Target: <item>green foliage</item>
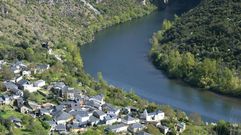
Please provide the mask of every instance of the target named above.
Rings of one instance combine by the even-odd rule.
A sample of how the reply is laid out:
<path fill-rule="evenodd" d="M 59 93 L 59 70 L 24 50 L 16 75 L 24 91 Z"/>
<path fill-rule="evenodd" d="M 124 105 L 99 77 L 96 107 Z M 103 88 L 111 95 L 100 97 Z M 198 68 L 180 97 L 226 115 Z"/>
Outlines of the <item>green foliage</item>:
<path fill-rule="evenodd" d="M 148 124 L 147 127 L 146 131 L 151 134 L 156 135 L 161 135 L 161 133 L 159 129 L 152 124 Z"/>
<path fill-rule="evenodd" d="M 201 117 L 198 113 L 191 113 L 189 117 L 191 121 L 192 122 L 196 125 L 202 125 L 203 123 Z"/>
<path fill-rule="evenodd" d="M 163 69 L 167 73 L 169 77 L 174 78 L 181 79 L 194 86 L 207 89 L 224 94 L 241 97 L 241 80 L 240 76 L 241 60 L 241 48 L 241 27 L 239 27 L 240 13 L 240 1 L 232 0 L 225 0 L 221 2 L 218 0 L 204 0 L 194 9 L 180 17 L 175 19 L 173 23 L 164 19 L 162 30 L 154 34 L 152 41 L 153 46 L 151 52 L 154 64 L 161 69 Z"/>
<path fill-rule="evenodd" d="M 9 80 L 13 79 L 14 75 L 12 71 L 10 71 L 10 68 L 8 66 L 4 65 L 0 71 L 1 78 L 4 80 Z"/>

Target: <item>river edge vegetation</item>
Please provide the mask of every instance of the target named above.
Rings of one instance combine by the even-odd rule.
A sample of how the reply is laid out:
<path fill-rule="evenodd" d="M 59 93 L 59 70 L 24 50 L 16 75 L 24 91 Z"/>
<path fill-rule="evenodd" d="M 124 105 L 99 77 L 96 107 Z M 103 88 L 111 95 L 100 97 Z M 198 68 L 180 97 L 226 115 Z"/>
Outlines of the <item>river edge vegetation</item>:
<path fill-rule="evenodd" d="M 241 96 L 241 56 L 241 29 L 240 25 L 241 13 L 239 9 L 241 8 L 241 2 L 234 0 L 203 0 L 197 7 L 180 17 L 176 17 L 174 21 L 164 20 L 162 29 L 153 35 L 152 42 L 151 56 L 156 67 L 162 69 L 171 78 L 176 79 L 180 79 L 193 86 L 209 90 L 220 94 L 232 96 L 240 98 Z"/>
<path fill-rule="evenodd" d="M 183 134 L 213 134 L 216 130 L 220 134 L 224 133 L 223 131 L 228 133 L 232 124 L 220 121 L 217 126 L 205 126 L 200 117 L 196 114 L 191 115 L 189 121 L 186 117 L 186 114 L 178 110 L 175 110 L 168 106 L 164 105 L 161 106 L 142 99 L 132 92 L 127 93 L 118 88 L 110 87 L 102 78 L 101 74 L 99 74 L 99 82 L 93 81 L 93 79 L 84 72 L 83 67 L 84 66 L 80 55 L 79 49 L 77 45 L 81 45 L 92 40 L 95 32 L 103 28 L 138 17 L 142 16 L 149 13 L 156 8 L 152 5 L 147 5 L 144 9 L 142 4 L 136 6 L 137 2 L 134 0 L 127 0 L 121 1 L 117 0 L 111 1 L 107 0 L 105 2 L 95 5 L 94 1 L 90 1 L 94 4 L 101 13 L 105 15 L 103 20 L 101 25 L 97 24 L 99 20 L 92 24 L 90 20 L 96 17 L 92 11 L 85 7 L 79 7 L 84 12 L 79 12 L 82 20 L 74 21 L 75 16 L 72 16 L 74 8 L 70 9 L 63 4 L 54 6 L 48 3 L 30 3 L 34 1 L 1 1 L 1 8 L 3 9 L 0 17 L 2 21 L 0 22 L 2 26 L 0 30 L 0 45 L 1 58 L 9 61 L 22 60 L 30 64 L 34 65 L 42 63 L 47 63 L 51 65 L 51 69 L 40 75 L 36 76 L 36 78 L 43 79 L 49 82 L 58 81 L 62 81 L 71 86 L 87 91 L 88 95 L 104 94 L 106 97 L 106 101 L 118 106 L 133 106 L 142 109 L 146 108 L 150 111 L 158 109 L 158 108 L 164 111 L 169 119 L 165 122 L 173 128 L 172 122 L 182 119 L 186 119 L 188 127 L 187 130 Z M 38 119 L 34 119 L 29 116 L 26 116 L 15 111 L 8 106 L 1 107 L 0 134 L 32 134 L 41 135 L 46 134 L 48 127 Z M 17 116 L 25 120 L 23 124 L 29 129 L 23 131 L 16 129 L 6 118 L 11 115 Z M 83 134 L 104 134 L 104 130 L 101 126 L 91 129 Z M 81 30 L 75 35 L 73 35 L 73 31 L 78 26 L 73 23 L 78 22 L 84 23 Z M 11 73 L 3 69 L 1 72 L 1 81 L 4 81 L 6 76 L 11 76 Z M 147 130 L 151 133 L 156 134 L 160 134 L 160 132 L 154 127 L 150 125 Z M 42 43 L 47 41 L 53 52 L 50 55 L 47 48 L 42 47 Z M 74 2 L 67 6 L 78 7 L 78 3 Z M 38 101 L 37 95 L 32 95 L 31 99 Z M 63 16 L 58 17 L 59 13 L 58 10 L 63 12 Z M 56 55 L 60 57 L 61 61 L 56 59 Z M 67 24 L 58 24 L 57 22 L 63 22 Z M 19 8 L 19 4 L 24 7 Z M 54 23 L 51 25 L 46 25 L 49 23 Z M 82 34 L 78 38 L 77 34 Z M 31 14 L 36 17 L 30 17 Z M 75 39 L 80 39 L 79 42 Z M 80 87 L 79 83 L 83 84 Z M 34 11 L 36 7 L 38 10 Z"/>

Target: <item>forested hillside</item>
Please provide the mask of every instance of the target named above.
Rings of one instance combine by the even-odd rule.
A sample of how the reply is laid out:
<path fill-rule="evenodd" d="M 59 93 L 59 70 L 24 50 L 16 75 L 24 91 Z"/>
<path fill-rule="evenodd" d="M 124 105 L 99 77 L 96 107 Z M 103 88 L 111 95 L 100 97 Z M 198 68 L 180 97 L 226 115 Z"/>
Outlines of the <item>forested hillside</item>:
<path fill-rule="evenodd" d="M 241 96 L 241 22 L 241 1 L 237 0 L 203 0 L 200 5 L 179 18 L 177 16 L 174 22 L 166 21 L 163 24 L 163 30 L 156 33 L 153 37 L 152 57 L 155 65 L 168 73 L 169 77 L 181 79 L 190 84 L 199 87 L 208 89 L 214 91 L 235 96 Z"/>
<path fill-rule="evenodd" d="M 1 41 L 5 41 L 13 44 L 18 43 L 22 41 L 28 42 L 30 44 L 36 44 L 40 43 L 44 41 L 49 41 L 53 43 L 57 42 L 58 39 L 63 39 L 78 42 L 82 44 L 93 39 L 94 32 L 111 25 L 129 20 L 136 17 L 145 15 L 155 8 L 148 2 L 144 6 L 140 0 L 124 0 L 120 2 L 116 0 L 112 1 L 108 0 L 103 0 L 99 2 L 95 0 L 59 0 L 55 1 L 47 0 L 8 0 L 0 2 L 1 14 L 0 18 L 1 20 L 0 24 L 1 26 L 0 31 L 0 35 Z"/>
<path fill-rule="evenodd" d="M 140 0 L 85 0 L 17 0 L 8 0 L 4 1 L 0 0 L 0 59 L 9 60 L 23 60 L 33 63 L 31 64 L 47 63 L 56 68 L 55 70 L 61 71 L 61 70 L 65 72 L 65 79 L 71 82 L 76 82 L 74 78 L 77 76 L 85 83 L 88 79 L 84 78 L 85 75 L 82 69 L 83 65 L 77 45 L 82 45 L 94 39 L 94 33 L 109 26 L 123 22 L 148 14 L 157 8 L 148 1 L 144 3 Z M 56 80 L 62 77 L 63 72 L 58 74 L 47 74 L 46 76 L 52 75 L 56 76 L 47 78 Z M 44 44 L 48 44 L 48 49 L 41 46 Z M 62 59 L 62 62 L 56 60 L 55 58 Z M 50 48 L 52 51 L 48 52 Z M 78 70 L 71 70 L 76 68 Z"/>

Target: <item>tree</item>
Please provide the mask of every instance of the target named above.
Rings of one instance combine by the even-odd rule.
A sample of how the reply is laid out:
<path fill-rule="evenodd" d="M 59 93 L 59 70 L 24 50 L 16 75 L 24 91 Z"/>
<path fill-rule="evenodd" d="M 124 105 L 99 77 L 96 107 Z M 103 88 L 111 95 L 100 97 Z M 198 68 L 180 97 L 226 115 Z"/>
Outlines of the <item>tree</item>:
<path fill-rule="evenodd" d="M 189 117 L 192 122 L 196 125 L 201 125 L 203 123 L 201 117 L 198 113 L 191 113 Z"/>
<path fill-rule="evenodd" d="M 5 80 L 10 80 L 14 77 L 14 73 L 12 72 L 8 66 L 4 65 L 1 70 L 2 78 Z"/>
<path fill-rule="evenodd" d="M 105 80 L 104 81 L 103 76 L 101 72 L 98 72 L 97 74 L 99 83 L 103 86 L 105 86 L 107 84 Z"/>
<path fill-rule="evenodd" d="M 30 92 L 25 90 L 24 92 L 23 90 L 24 94 L 23 98 L 26 100 L 30 97 Z"/>
<path fill-rule="evenodd" d="M 176 113 L 177 119 L 182 121 L 186 119 L 186 115 L 185 112 L 179 110 L 178 109 Z"/>
<path fill-rule="evenodd" d="M 230 131 L 229 130 L 229 123 L 227 123 L 223 120 L 220 120 L 220 122 L 219 120 L 217 124 L 214 128 L 214 129 L 218 135 L 229 135 Z"/>
<path fill-rule="evenodd" d="M 160 135 L 161 134 L 159 129 L 153 125 L 152 124 L 148 124 L 147 127 L 147 129 L 146 129 L 148 133 L 155 135 Z"/>
<path fill-rule="evenodd" d="M 167 30 L 171 28 L 172 26 L 172 22 L 168 20 L 165 19 L 163 22 L 162 28 L 163 30 Z"/>

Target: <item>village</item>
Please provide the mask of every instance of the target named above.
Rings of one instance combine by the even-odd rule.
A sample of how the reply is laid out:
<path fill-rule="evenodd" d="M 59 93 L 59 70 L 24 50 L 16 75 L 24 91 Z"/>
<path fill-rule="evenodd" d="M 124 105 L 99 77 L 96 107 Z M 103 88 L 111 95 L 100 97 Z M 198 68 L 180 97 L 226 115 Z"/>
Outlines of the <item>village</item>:
<path fill-rule="evenodd" d="M 14 63 L 8 63 L 4 61 L 0 61 L 0 69 L 5 65 L 9 65 L 10 71 L 14 74 L 14 78 L 6 81 L 2 85 L 4 90 L 1 94 L 0 99 L 0 106 L 6 105 L 10 106 L 20 113 L 29 115 L 34 118 L 40 118 L 46 116 L 50 117 L 51 120 L 45 121 L 50 127 L 49 134 L 56 133 L 60 134 L 77 133 L 81 133 L 87 131 L 89 127 L 100 126 L 105 126 L 105 131 L 117 134 L 121 133 L 126 134 L 149 135 L 146 131 L 145 133 L 146 125 L 151 123 L 157 127 L 163 134 L 167 134 L 169 131 L 169 127 L 162 125 L 162 120 L 166 119 L 165 113 L 160 110 L 157 110 L 153 112 L 148 112 L 147 110 L 141 111 L 134 107 L 129 106 L 125 107 L 117 107 L 105 102 L 105 96 L 101 94 L 93 96 L 88 96 L 85 92 L 68 86 L 63 82 L 47 82 L 44 80 L 37 80 L 32 77 L 33 74 L 40 74 L 51 67 L 47 64 L 43 64 L 30 68 L 28 65 L 21 61 L 17 61 Z M 25 98 L 26 91 L 29 93 L 39 93 L 47 97 L 50 92 L 55 96 L 51 98 L 59 100 L 59 104 L 56 104 L 48 102 L 40 104 Z M 22 120 L 14 116 L 9 117 L 9 119 L 17 128 L 23 128 Z M 175 130 L 179 133 L 182 133 L 186 128 L 186 123 L 181 121 L 176 124 Z"/>

